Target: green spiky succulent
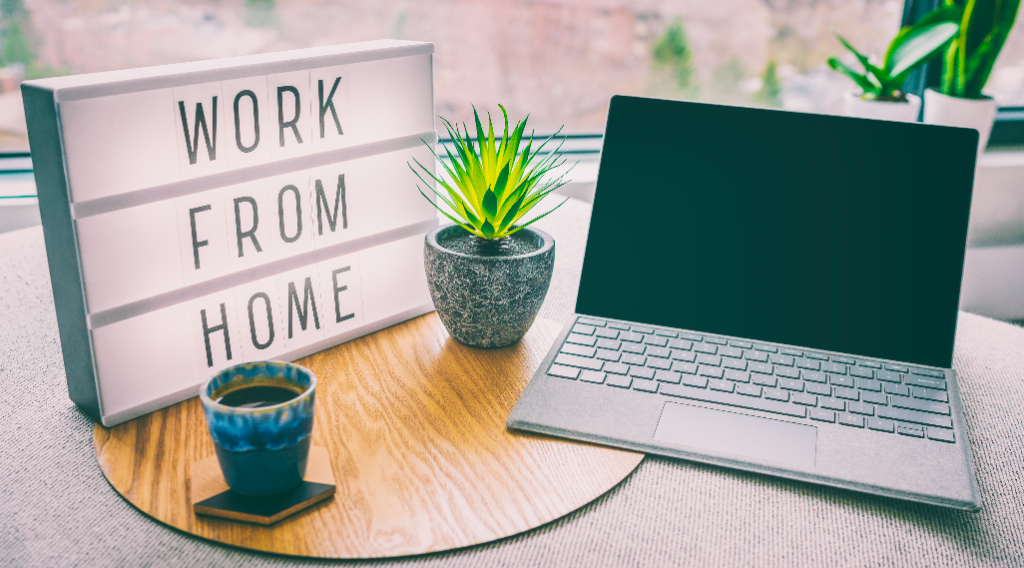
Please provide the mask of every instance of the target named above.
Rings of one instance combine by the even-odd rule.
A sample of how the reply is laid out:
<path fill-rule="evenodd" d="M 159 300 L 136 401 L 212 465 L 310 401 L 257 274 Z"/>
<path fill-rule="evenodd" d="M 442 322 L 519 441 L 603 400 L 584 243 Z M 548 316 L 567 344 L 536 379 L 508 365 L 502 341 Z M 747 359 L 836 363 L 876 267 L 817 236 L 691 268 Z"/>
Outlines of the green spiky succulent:
<path fill-rule="evenodd" d="M 510 134 L 508 116 L 504 107 L 499 105 L 504 116 L 504 132 L 496 142 L 490 114 L 486 136 L 475 107 L 474 114 L 477 142 L 472 139 L 464 122 L 462 133 L 446 119 L 442 119 L 457 153 L 453 156 L 446 146 L 445 152 L 450 165 L 441 159 L 430 143 L 424 142 L 447 173 L 451 182 L 442 179 L 414 158 L 421 171 L 446 191 L 447 195 L 434 188 L 414 166 L 408 165 L 421 181 L 446 205 L 454 212 L 454 216 L 434 202 L 417 183 L 417 190 L 449 219 L 474 235 L 492 241 L 504 238 L 548 215 L 566 201 L 522 224 L 516 224 L 544 198 L 567 182 L 565 178 L 569 171 L 551 179 L 545 179 L 547 174 L 565 163 L 560 152 L 561 144 L 553 151 L 542 155 L 543 148 L 562 131 L 549 136 L 534 152 L 532 131 L 528 140 L 523 140 L 528 117 L 517 123 Z M 525 148 L 520 151 L 520 145 L 525 142 Z"/>

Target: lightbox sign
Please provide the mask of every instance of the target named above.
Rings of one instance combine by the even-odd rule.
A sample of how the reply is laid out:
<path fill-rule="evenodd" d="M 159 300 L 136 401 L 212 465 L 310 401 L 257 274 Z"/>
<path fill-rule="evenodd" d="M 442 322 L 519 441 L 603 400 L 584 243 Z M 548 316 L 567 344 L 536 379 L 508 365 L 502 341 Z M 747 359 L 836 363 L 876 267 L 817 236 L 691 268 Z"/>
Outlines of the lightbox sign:
<path fill-rule="evenodd" d="M 228 365 L 262 359 L 292 360 L 432 310 L 422 263 L 423 235 L 438 224 L 434 209 L 418 193 L 405 164 L 413 158 L 430 165 L 434 159 L 421 140 L 435 141 L 431 43 L 380 41 L 179 65 L 29 81 L 22 87 L 70 398 L 107 427 L 195 395 L 199 382 Z"/>

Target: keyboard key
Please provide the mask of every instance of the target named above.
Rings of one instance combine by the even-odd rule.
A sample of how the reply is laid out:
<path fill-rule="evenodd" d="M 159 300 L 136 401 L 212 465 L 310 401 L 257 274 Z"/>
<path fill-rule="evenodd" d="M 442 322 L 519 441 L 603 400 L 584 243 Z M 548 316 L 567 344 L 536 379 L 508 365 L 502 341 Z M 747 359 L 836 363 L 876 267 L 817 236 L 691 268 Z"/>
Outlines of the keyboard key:
<path fill-rule="evenodd" d="M 670 339 L 667 344 L 667 346 L 673 349 L 677 349 L 687 351 L 691 350 L 693 345 L 691 341 L 686 340 L 674 339 Z"/>
<path fill-rule="evenodd" d="M 851 377 L 839 375 L 830 375 L 830 383 L 835 386 L 840 386 L 849 388 L 853 388 L 855 385 L 855 380 Z"/>
<path fill-rule="evenodd" d="M 664 330 L 655 330 L 655 334 L 662 337 L 673 338 L 678 337 L 678 332 L 674 331 Z"/>
<path fill-rule="evenodd" d="M 621 346 L 621 342 L 616 340 L 608 339 L 599 339 L 596 343 L 596 347 L 603 349 L 618 351 Z"/>
<path fill-rule="evenodd" d="M 629 375 L 635 378 L 650 379 L 654 379 L 655 369 L 647 368 L 648 367 L 631 366 L 630 368 Z"/>
<path fill-rule="evenodd" d="M 775 387 L 777 383 L 776 377 L 768 375 L 764 375 L 755 373 L 751 375 L 753 384 L 769 387 Z"/>
<path fill-rule="evenodd" d="M 846 365 L 838 363 L 832 362 L 826 362 L 821 364 L 821 371 L 832 373 L 841 374 L 845 374 L 847 369 Z"/>
<path fill-rule="evenodd" d="M 694 362 L 696 358 L 696 353 L 688 351 L 682 351 L 673 349 L 671 355 L 671 359 L 681 361 Z"/>
<path fill-rule="evenodd" d="M 599 384 L 603 383 L 606 377 L 605 373 L 596 371 L 584 370 L 581 374 L 579 378 L 581 381 Z"/>
<path fill-rule="evenodd" d="M 799 357 L 803 356 L 803 351 L 787 348 L 780 348 L 779 353 L 792 356 Z"/>
<path fill-rule="evenodd" d="M 591 326 L 598 327 L 604 327 L 606 324 L 606 322 L 598 319 L 584 317 L 580 317 L 577 321 L 578 323 Z"/>
<path fill-rule="evenodd" d="M 595 336 L 606 339 L 617 339 L 620 331 L 608 328 L 603 329 L 597 329 L 595 332 Z"/>
<path fill-rule="evenodd" d="M 717 353 L 718 347 L 714 345 L 710 345 L 705 343 L 695 344 L 692 350 L 702 353 L 709 354 L 713 354 Z"/>
<path fill-rule="evenodd" d="M 790 356 L 781 354 L 773 354 L 770 358 L 771 363 L 779 365 L 790 366 L 794 365 L 794 358 Z"/>
<path fill-rule="evenodd" d="M 845 401 L 839 399 L 833 398 L 822 397 L 819 402 L 820 407 L 832 410 L 842 411 L 845 410 Z"/>
<path fill-rule="evenodd" d="M 604 372 L 622 375 L 627 374 L 629 370 L 629 366 L 621 363 L 606 363 L 604 367 Z"/>
<path fill-rule="evenodd" d="M 684 332 L 680 332 L 679 337 L 683 339 L 694 341 L 700 341 L 704 338 L 700 335 Z"/>
<path fill-rule="evenodd" d="M 755 349 L 771 353 L 776 353 L 777 349 L 775 346 L 764 344 L 755 343 L 754 346 Z"/>
<path fill-rule="evenodd" d="M 775 374 L 780 377 L 789 378 L 799 378 L 800 374 L 800 371 L 794 368 L 782 367 L 777 367 Z"/>
<path fill-rule="evenodd" d="M 881 391 L 882 386 L 881 382 L 876 380 L 862 379 L 857 379 L 857 388 L 861 390 L 877 392 Z"/>
<path fill-rule="evenodd" d="M 694 363 L 675 361 L 670 369 L 673 371 L 689 374 L 696 374 L 698 367 L 698 365 Z"/>
<path fill-rule="evenodd" d="M 737 340 L 730 341 L 730 345 L 746 349 L 750 349 L 753 346 L 751 342 Z"/>
<path fill-rule="evenodd" d="M 876 369 L 881 369 L 881 364 L 875 361 L 859 360 L 858 365 L 865 367 Z"/>
<path fill-rule="evenodd" d="M 621 350 L 622 352 L 627 353 L 641 354 L 645 353 L 646 347 L 645 345 L 634 343 L 626 343 L 622 345 Z"/>
<path fill-rule="evenodd" d="M 645 335 L 633 332 L 621 332 L 619 338 L 621 341 L 637 343 L 642 342 Z"/>
<path fill-rule="evenodd" d="M 661 389 L 662 394 L 737 407 L 802 418 L 806 416 L 806 409 L 800 406 L 748 396 L 710 390 L 700 390 L 689 388 L 679 385 L 662 384 Z M 747 385 L 737 385 L 736 392 L 747 387 Z"/>
<path fill-rule="evenodd" d="M 847 365 L 853 365 L 857 363 L 854 359 L 846 357 L 833 355 L 831 358 L 833 362 L 841 363 Z"/>
<path fill-rule="evenodd" d="M 629 353 L 625 353 L 622 357 L 620 361 L 623 363 L 631 365 L 641 366 L 645 365 L 646 361 L 646 357 L 645 356 Z"/>
<path fill-rule="evenodd" d="M 740 382 L 744 383 L 749 382 L 750 374 L 746 372 L 734 370 L 725 370 L 723 377 L 724 379 L 736 382 Z"/>
<path fill-rule="evenodd" d="M 615 322 L 609 322 L 607 325 L 608 328 L 619 330 L 624 330 L 628 331 L 631 327 L 629 325 Z"/>
<path fill-rule="evenodd" d="M 627 375 L 613 375 L 609 374 L 605 383 L 606 385 L 621 388 L 629 389 L 633 379 Z"/>
<path fill-rule="evenodd" d="M 760 351 L 746 350 L 744 354 L 745 358 L 750 361 L 761 362 L 768 362 L 768 353 Z"/>
<path fill-rule="evenodd" d="M 825 373 L 817 371 L 801 371 L 800 375 L 803 380 L 818 383 L 827 383 L 827 376 Z"/>
<path fill-rule="evenodd" d="M 873 416 L 875 413 L 875 409 L 874 405 L 866 403 L 860 402 L 849 402 L 849 412 L 869 416 Z"/>
<path fill-rule="evenodd" d="M 887 405 L 888 403 L 888 398 L 886 394 L 877 392 L 862 392 L 862 401 L 874 404 Z"/>
<path fill-rule="evenodd" d="M 880 370 L 876 372 L 876 378 L 879 380 L 894 383 L 901 383 L 901 378 L 900 373 L 892 371 L 886 370 Z"/>
<path fill-rule="evenodd" d="M 652 336 L 646 336 L 643 342 L 648 345 L 652 345 L 660 347 L 665 347 L 668 342 L 668 338 L 664 337 Z"/>
<path fill-rule="evenodd" d="M 804 389 L 804 382 L 796 379 L 779 379 L 779 388 L 792 391 L 802 392 Z"/>
<path fill-rule="evenodd" d="M 767 388 L 764 391 L 764 398 L 772 400 L 785 401 L 789 401 L 789 392 L 779 389 Z"/>
<path fill-rule="evenodd" d="M 945 379 L 945 375 L 942 371 L 927 369 L 918 368 L 914 368 L 910 370 L 914 374 L 919 375 L 923 375 L 941 379 Z"/>
<path fill-rule="evenodd" d="M 950 415 L 950 408 L 948 404 L 924 399 L 910 398 L 899 396 L 891 396 L 891 405 L 894 407 L 915 410 L 937 414 Z"/>
<path fill-rule="evenodd" d="M 753 385 L 737 385 L 736 392 L 743 395 L 747 396 L 756 397 L 761 397 L 762 387 Z"/>
<path fill-rule="evenodd" d="M 946 390 L 946 385 L 944 380 L 938 380 L 926 377 L 910 374 L 912 375 L 906 375 L 904 379 L 904 384 L 911 386 L 916 386 L 939 390 Z"/>
<path fill-rule="evenodd" d="M 797 367 L 802 369 L 817 370 L 820 368 L 820 362 L 818 361 L 803 357 L 795 359 L 795 362 Z"/>
<path fill-rule="evenodd" d="M 955 442 L 954 434 L 953 431 L 933 428 L 927 428 L 928 439 L 951 443 Z"/>
<path fill-rule="evenodd" d="M 664 370 L 670 369 L 672 365 L 672 361 L 666 359 L 654 357 L 648 357 L 647 363 L 647 367 L 655 369 Z"/>
<path fill-rule="evenodd" d="M 560 351 L 563 353 L 567 353 L 584 357 L 593 357 L 597 350 L 593 347 L 589 347 L 567 343 L 562 346 Z"/>
<path fill-rule="evenodd" d="M 724 346 L 718 350 L 718 355 L 725 357 L 741 358 L 744 350 L 734 347 Z"/>
<path fill-rule="evenodd" d="M 896 384 L 886 383 L 883 389 L 885 393 L 904 396 L 910 396 L 910 387 L 900 384 Z"/>
<path fill-rule="evenodd" d="M 725 380 L 713 380 L 709 382 L 709 388 L 712 390 L 726 392 L 733 392 L 736 384 Z"/>
<path fill-rule="evenodd" d="M 705 337 L 704 342 L 719 345 L 726 345 L 727 341 L 723 338 L 711 337 Z"/>
<path fill-rule="evenodd" d="M 860 366 L 856 366 L 849 369 L 849 373 L 851 376 L 865 378 L 873 378 L 873 372 L 871 369 Z"/>
<path fill-rule="evenodd" d="M 718 378 L 723 378 L 723 369 L 719 367 L 710 366 L 706 365 L 700 365 L 699 369 L 698 374 L 704 376 Z"/>
<path fill-rule="evenodd" d="M 654 329 L 650 327 L 637 325 L 633 325 L 631 328 L 631 331 L 644 334 L 654 334 Z"/>
<path fill-rule="evenodd" d="M 575 380 L 581 371 L 579 369 L 556 364 L 553 364 L 549 369 L 548 374 L 553 376 Z"/>
<path fill-rule="evenodd" d="M 818 353 L 806 352 L 805 357 L 816 360 L 821 361 L 828 361 L 829 357 L 826 355 Z"/>
<path fill-rule="evenodd" d="M 924 437 L 924 428 L 917 426 L 907 425 L 903 425 L 901 424 L 897 426 L 897 432 L 902 435 L 915 437 L 922 438 Z"/>
<path fill-rule="evenodd" d="M 745 370 L 747 366 L 747 362 L 741 359 L 723 358 L 722 361 L 722 367 L 730 369 L 739 370 Z"/>
<path fill-rule="evenodd" d="M 565 341 L 568 343 L 578 344 L 586 346 L 594 346 L 598 338 L 595 336 L 587 336 L 579 334 L 574 333 L 570 333 Z"/>
<path fill-rule="evenodd" d="M 879 417 L 891 419 L 898 421 L 947 428 L 952 428 L 952 422 L 950 417 L 946 416 L 892 407 L 878 407 L 877 412 Z"/>
<path fill-rule="evenodd" d="M 859 392 L 855 389 L 844 387 L 835 387 L 835 397 L 854 401 L 859 400 Z"/>
<path fill-rule="evenodd" d="M 842 412 L 838 414 L 838 420 L 839 424 L 860 428 L 864 428 L 864 417 L 862 416 Z"/>
<path fill-rule="evenodd" d="M 940 402 L 948 402 L 948 396 L 946 392 L 938 390 L 934 390 L 918 387 L 913 387 L 913 394 L 914 398 L 925 399 Z M 908 397 L 908 394 L 898 393 Z M 904 389 L 909 388 L 904 385 L 903 384 Z"/>
<path fill-rule="evenodd" d="M 816 408 L 810 408 L 808 411 L 808 415 L 810 419 L 824 422 L 835 423 L 835 411 Z"/>
<path fill-rule="evenodd" d="M 794 393 L 792 396 L 792 402 L 798 404 L 809 406 L 817 406 L 817 396 L 811 394 L 801 393 Z"/>
<path fill-rule="evenodd" d="M 661 370 L 657 370 L 654 376 L 654 379 L 659 382 L 664 382 L 669 383 L 676 384 L 680 383 L 681 375 L 677 372 Z"/>
<path fill-rule="evenodd" d="M 902 365 L 887 363 L 882 366 L 887 370 L 905 373 L 909 372 L 908 368 Z"/>
<path fill-rule="evenodd" d="M 559 353 L 555 359 L 555 363 L 562 365 L 576 367 L 598 371 L 602 369 L 604 362 L 599 360 L 592 359 L 564 353 Z"/>
<path fill-rule="evenodd" d="M 646 353 L 648 357 L 654 357 L 669 358 L 671 354 L 671 350 L 667 348 L 663 347 L 648 347 Z"/>
<path fill-rule="evenodd" d="M 706 377 L 689 375 L 683 375 L 681 379 L 680 385 L 696 388 L 706 388 L 708 380 Z"/>
<path fill-rule="evenodd" d="M 895 423 L 893 421 L 885 419 L 873 417 L 869 417 L 867 420 L 867 427 L 872 430 L 881 431 L 890 433 L 894 432 Z"/>
<path fill-rule="evenodd" d="M 577 323 L 573 328 L 571 332 L 583 335 L 593 335 L 595 331 L 595 327 L 587 325 Z"/>
<path fill-rule="evenodd" d="M 832 389 L 830 385 L 824 384 L 807 382 L 805 384 L 806 392 L 818 395 L 826 396 L 830 396 Z"/>
<path fill-rule="evenodd" d="M 635 390 L 645 392 L 656 392 L 658 388 L 658 382 L 651 380 L 642 379 L 638 378 L 634 378 L 632 387 L 634 391 Z"/>
<path fill-rule="evenodd" d="M 596 354 L 596 358 L 607 361 L 617 362 L 621 356 L 620 352 L 604 349 L 599 349 Z"/>
<path fill-rule="evenodd" d="M 764 374 L 773 374 L 774 368 L 772 364 L 766 363 L 749 363 L 749 371 Z"/>
<path fill-rule="evenodd" d="M 716 355 L 701 354 L 697 356 L 696 361 L 699 364 L 705 365 L 720 366 L 721 364 L 721 358 Z"/>

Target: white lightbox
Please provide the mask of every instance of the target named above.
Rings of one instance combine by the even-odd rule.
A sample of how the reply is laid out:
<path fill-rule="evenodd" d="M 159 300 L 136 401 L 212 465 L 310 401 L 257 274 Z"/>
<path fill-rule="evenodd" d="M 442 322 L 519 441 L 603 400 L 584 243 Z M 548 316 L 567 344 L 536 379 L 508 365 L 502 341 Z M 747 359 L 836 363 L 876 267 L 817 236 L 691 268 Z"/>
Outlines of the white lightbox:
<path fill-rule="evenodd" d="M 29 81 L 22 85 L 39 200 L 70 398 L 107 427 L 194 396 L 201 381 L 228 365 L 262 359 L 292 360 L 433 310 L 422 266 L 423 235 L 437 225 L 436 212 L 419 194 L 405 164 L 413 159 L 432 165 L 433 157 L 422 141 L 435 142 L 431 43 L 387 40 L 185 64 Z"/>

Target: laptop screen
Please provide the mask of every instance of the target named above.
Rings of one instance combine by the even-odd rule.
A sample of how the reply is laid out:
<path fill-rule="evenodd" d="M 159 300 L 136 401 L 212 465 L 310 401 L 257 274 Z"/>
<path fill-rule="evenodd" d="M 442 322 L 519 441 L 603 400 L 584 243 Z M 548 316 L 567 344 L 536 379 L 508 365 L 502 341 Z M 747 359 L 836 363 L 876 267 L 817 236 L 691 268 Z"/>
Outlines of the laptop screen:
<path fill-rule="evenodd" d="M 951 365 L 978 136 L 975 130 L 619 96 L 612 99 L 604 140 L 590 230 L 576 309 L 578 313 L 947 368 Z"/>

